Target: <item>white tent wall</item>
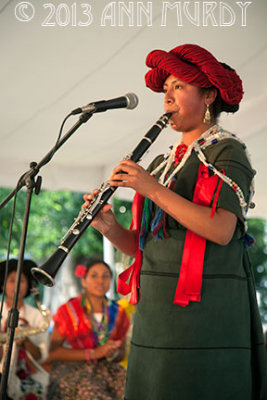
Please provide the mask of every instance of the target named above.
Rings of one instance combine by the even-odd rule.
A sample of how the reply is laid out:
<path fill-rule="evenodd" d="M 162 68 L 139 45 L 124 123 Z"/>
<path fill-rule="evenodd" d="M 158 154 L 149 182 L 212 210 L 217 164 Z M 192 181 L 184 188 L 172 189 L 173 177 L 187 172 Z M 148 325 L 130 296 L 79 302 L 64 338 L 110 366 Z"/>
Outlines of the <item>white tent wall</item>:
<path fill-rule="evenodd" d="M 254 167 L 257 171 L 256 182 L 255 210 L 250 212 L 250 216 L 267 217 L 266 205 L 267 187 L 264 175 L 267 162 L 265 155 L 267 119 L 266 107 L 267 87 L 266 67 L 267 63 L 267 41 L 266 28 L 267 2 L 263 0 L 236 2 L 231 0 L 207 2 L 202 1 L 174 2 L 155 1 L 151 2 L 110 2 L 102 0 L 84 2 L 32 0 L 28 2 L 0 0 L 1 95 L 1 130 L 0 186 L 14 187 L 20 175 L 27 170 L 31 161 L 40 161 L 55 143 L 62 120 L 74 108 L 94 101 L 116 97 L 133 91 L 139 96 L 139 106 L 134 110 L 114 110 L 95 115 L 72 136 L 69 140 L 56 154 L 51 162 L 41 170 L 43 188 L 53 190 L 66 189 L 84 192 L 97 187 L 106 179 L 117 162 L 130 152 L 163 112 L 163 96 L 150 91 L 144 85 L 145 59 L 148 52 L 156 48 L 168 50 L 182 43 L 196 43 L 208 49 L 219 59 L 235 67 L 243 80 L 245 95 L 238 113 L 234 116 L 226 115 L 220 121 L 225 128 L 235 132 L 247 143 Z M 166 128 L 141 163 L 146 166 L 156 153 L 167 151 L 168 145 L 177 140 L 176 133 Z M 66 125 L 65 132 L 76 122 L 77 117 L 72 117 Z M 118 190 L 121 196 L 132 196 L 132 190 Z M 195 19 L 189 18 L 184 5 Z"/>

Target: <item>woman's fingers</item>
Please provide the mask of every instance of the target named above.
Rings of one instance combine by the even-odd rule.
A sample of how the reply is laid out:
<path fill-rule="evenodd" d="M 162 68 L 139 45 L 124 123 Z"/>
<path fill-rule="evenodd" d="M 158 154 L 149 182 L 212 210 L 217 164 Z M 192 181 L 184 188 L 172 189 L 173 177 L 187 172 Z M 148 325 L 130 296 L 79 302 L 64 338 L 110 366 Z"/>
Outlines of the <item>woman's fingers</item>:
<path fill-rule="evenodd" d="M 113 169 L 111 177 L 121 172 L 122 171 L 125 173 L 135 173 L 133 172 L 141 168 L 140 166 L 132 161 L 128 160 L 123 160 Z"/>
<path fill-rule="evenodd" d="M 122 342 L 121 340 L 110 340 L 106 343 L 109 345 L 114 349 L 117 349 L 119 346 L 120 348 L 120 346 Z"/>
<path fill-rule="evenodd" d="M 86 202 L 81 206 L 83 209 L 89 207 L 90 204 L 93 199 L 99 192 L 99 191 L 100 190 L 96 189 L 91 192 L 93 193 L 85 193 L 83 196 L 83 200 Z"/>
<path fill-rule="evenodd" d="M 86 193 L 83 195 L 83 199 L 86 201 L 90 200 L 91 201 L 93 197 L 95 197 L 99 192 L 99 190 L 97 189 L 95 189 L 91 192 L 93 193 Z"/>
<path fill-rule="evenodd" d="M 111 211 L 112 205 L 111 204 L 107 204 L 103 206 L 102 211 L 104 213 L 109 211 L 110 209 Z"/>
<path fill-rule="evenodd" d="M 111 340 L 109 339 L 102 347 L 104 351 L 105 355 L 106 358 L 110 357 L 117 351 L 120 346 L 122 342 L 121 340 Z"/>
<path fill-rule="evenodd" d="M 116 186 L 128 186 L 124 184 L 127 182 L 131 184 L 133 181 L 139 177 L 143 170 L 144 169 L 132 161 L 126 160 L 121 162 L 120 162 L 117 167 L 113 170 L 112 174 L 109 179 L 109 183 L 112 185 L 113 184 Z"/>

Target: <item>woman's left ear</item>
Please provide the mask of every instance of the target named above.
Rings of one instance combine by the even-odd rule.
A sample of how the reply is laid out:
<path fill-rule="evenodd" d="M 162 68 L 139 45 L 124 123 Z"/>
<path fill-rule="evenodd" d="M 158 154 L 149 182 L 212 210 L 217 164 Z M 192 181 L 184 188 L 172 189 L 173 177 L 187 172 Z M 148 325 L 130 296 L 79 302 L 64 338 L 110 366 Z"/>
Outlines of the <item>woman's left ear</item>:
<path fill-rule="evenodd" d="M 205 103 L 211 105 L 215 100 L 217 96 L 217 90 L 216 88 L 212 88 L 208 90 L 206 94 L 205 101 L 206 102 L 207 100 L 207 103 Z"/>

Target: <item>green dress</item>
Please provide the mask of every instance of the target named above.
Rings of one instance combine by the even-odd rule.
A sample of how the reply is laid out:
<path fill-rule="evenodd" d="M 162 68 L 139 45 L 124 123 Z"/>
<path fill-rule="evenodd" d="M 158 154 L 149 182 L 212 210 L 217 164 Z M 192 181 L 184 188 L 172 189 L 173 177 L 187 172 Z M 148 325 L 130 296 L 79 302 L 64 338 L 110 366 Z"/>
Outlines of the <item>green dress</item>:
<path fill-rule="evenodd" d="M 186 229 L 168 215 L 167 220 L 168 238 L 155 241 L 151 234 L 147 237 L 143 254 L 143 260 L 140 277 L 140 294 L 135 317 L 128 366 L 125 400 L 267 400 L 266 382 L 267 376 L 264 343 L 261 324 L 257 305 L 252 271 L 244 243 L 244 220 L 236 193 L 224 182 L 219 196 L 217 207 L 226 209 L 237 215 L 238 222 L 233 238 L 228 245 L 222 246 L 207 240 L 204 261 L 201 302 L 192 302 L 186 307 L 173 304 L 183 251 Z M 223 169 L 227 175 L 237 182 L 248 200 L 250 184 L 254 174 L 241 142 L 230 138 L 208 147 L 204 152 L 207 159 L 219 170 Z M 200 161 L 193 151 L 183 168 L 178 173 L 176 184 L 173 190 L 192 202 Z M 163 160 L 161 155 L 152 163 L 151 170 Z"/>

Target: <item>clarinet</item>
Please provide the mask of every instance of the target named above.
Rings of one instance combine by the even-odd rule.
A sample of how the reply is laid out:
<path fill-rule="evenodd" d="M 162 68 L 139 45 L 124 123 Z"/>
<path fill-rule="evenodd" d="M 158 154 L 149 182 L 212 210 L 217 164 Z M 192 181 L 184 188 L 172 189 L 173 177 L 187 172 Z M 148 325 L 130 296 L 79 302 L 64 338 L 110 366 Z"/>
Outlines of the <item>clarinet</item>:
<path fill-rule="evenodd" d="M 116 186 L 111 186 L 107 180 L 101 186 L 97 195 L 92 200 L 89 206 L 81 211 L 72 225 L 61 240 L 60 245 L 52 255 L 42 266 L 34 268 L 31 271 L 33 276 L 42 284 L 50 287 L 55 285 L 54 279 L 61 265 L 73 247 L 80 238 L 96 216 L 113 194 L 117 188 Z M 167 126 L 171 113 L 166 113 L 161 116 L 141 140 L 132 153 L 128 154 L 124 159 L 139 162 L 142 156 L 156 139 L 162 130 Z"/>

